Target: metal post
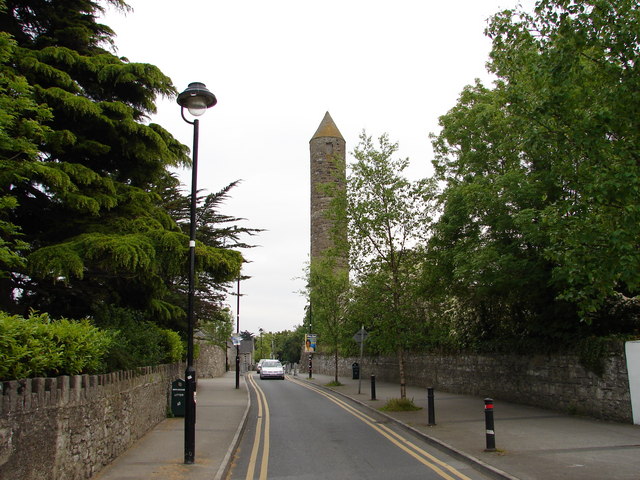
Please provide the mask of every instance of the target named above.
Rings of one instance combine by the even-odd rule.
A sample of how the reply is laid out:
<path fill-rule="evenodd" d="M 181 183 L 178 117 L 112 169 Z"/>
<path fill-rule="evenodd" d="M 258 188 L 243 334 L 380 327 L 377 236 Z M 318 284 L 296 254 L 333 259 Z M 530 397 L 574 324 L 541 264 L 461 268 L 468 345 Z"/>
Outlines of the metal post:
<path fill-rule="evenodd" d="M 308 378 L 311 379 L 312 379 L 312 353 L 309 353 L 309 357 L 308 372 Z"/>
<path fill-rule="evenodd" d="M 432 426 L 436 425 L 435 419 L 435 415 L 434 392 L 434 387 L 427 387 L 428 410 L 428 426 Z"/>
<path fill-rule="evenodd" d="M 376 400 L 376 388 L 375 383 L 376 379 L 375 375 L 371 375 L 371 400 Z"/>
<path fill-rule="evenodd" d="M 363 353 L 364 338 L 361 338 L 360 347 L 360 369 L 362 365 Z M 361 394 L 361 380 L 362 376 L 360 371 L 359 370 L 358 381 L 358 394 Z M 364 331 L 364 325 L 363 324 L 360 331 Z"/>
<path fill-rule="evenodd" d="M 496 451 L 495 442 L 495 438 L 493 408 L 493 399 L 489 398 L 484 398 L 485 408 L 485 415 L 486 437 L 486 447 L 485 451 L 490 452 Z"/>
<path fill-rule="evenodd" d="M 187 366 L 185 374 L 186 378 L 185 431 L 185 441 L 184 464 L 193 464 L 195 460 L 195 425 L 196 405 L 195 400 L 196 380 L 196 372 L 194 366 L 194 310 L 195 288 L 195 263 L 196 229 L 197 183 L 198 146 L 199 134 L 199 122 L 196 118 L 192 123 L 194 127 L 191 198 L 190 203 L 190 231 L 189 254 L 189 278 L 187 319 L 188 323 L 187 342 Z"/>
<path fill-rule="evenodd" d="M 240 359 L 239 344 L 236 347 L 236 377 L 235 388 L 239 390 L 240 380 Z M 237 284 L 237 332 L 240 336 L 240 331 L 239 327 L 240 321 L 240 277 L 238 277 Z"/>

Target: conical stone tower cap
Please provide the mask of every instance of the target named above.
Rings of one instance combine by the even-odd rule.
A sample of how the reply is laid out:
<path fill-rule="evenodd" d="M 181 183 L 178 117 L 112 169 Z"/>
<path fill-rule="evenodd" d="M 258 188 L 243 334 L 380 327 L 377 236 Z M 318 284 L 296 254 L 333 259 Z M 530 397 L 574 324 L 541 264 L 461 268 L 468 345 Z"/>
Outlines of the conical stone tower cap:
<path fill-rule="evenodd" d="M 344 139 L 334 122 L 327 110 L 324 117 L 317 130 L 311 139 L 312 140 L 316 138 L 325 137 L 330 137 L 335 138 Z"/>

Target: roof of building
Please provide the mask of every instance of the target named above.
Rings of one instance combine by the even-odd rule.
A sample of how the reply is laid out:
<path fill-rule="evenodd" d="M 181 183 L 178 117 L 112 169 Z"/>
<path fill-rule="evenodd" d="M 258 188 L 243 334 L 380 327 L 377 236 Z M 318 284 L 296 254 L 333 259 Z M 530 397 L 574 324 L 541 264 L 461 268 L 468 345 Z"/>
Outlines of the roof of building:
<path fill-rule="evenodd" d="M 322 137 L 328 137 L 344 139 L 334 122 L 327 110 L 324 117 L 317 130 L 313 136 L 311 140 Z"/>

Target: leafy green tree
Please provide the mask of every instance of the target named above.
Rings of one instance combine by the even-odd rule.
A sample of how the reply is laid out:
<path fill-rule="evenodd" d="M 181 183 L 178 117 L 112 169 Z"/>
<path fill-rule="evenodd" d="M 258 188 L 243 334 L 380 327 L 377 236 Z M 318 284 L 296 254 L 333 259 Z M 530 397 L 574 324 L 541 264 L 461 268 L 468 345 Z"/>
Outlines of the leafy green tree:
<path fill-rule="evenodd" d="M 344 329 L 348 332 L 345 339 L 346 346 L 352 354 L 359 350 L 352 337 L 363 325 L 369 334 L 365 346 L 369 354 L 380 354 L 387 355 L 396 353 L 399 346 L 406 352 L 414 352 L 425 351 L 428 344 L 426 337 L 432 329 L 432 320 L 427 314 L 431 304 L 424 297 L 420 284 L 421 268 L 425 254 L 419 249 L 405 253 L 412 260 L 402 263 L 400 276 L 403 280 L 404 289 L 399 309 L 406 331 L 402 337 L 390 338 L 398 335 L 397 330 L 390 330 L 398 321 L 398 316 L 389 306 L 393 304 L 392 292 L 390 288 L 391 279 L 387 268 L 379 262 L 371 262 L 366 272 L 360 276 L 358 282 L 352 287 L 348 312 L 348 322 Z"/>
<path fill-rule="evenodd" d="M 10 69 L 9 81 L 20 83 L 21 89 L 13 90 L 2 85 L 1 100 L 21 112 L 17 120 L 0 120 L 17 132 L 30 148 L 3 142 L 0 163 L 0 188 L 5 226 L 14 237 L 17 232 L 21 243 L 7 246 L 14 255 L 5 262 L 0 291 L 0 307 L 17 313 L 31 308 L 77 319 L 99 310 L 103 304 L 114 304 L 145 313 L 145 317 L 171 325 L 184 318 L 184 311 L 172 295 L 167 279 L 176 279 L 186 270 L 188 239 L 162 205 L 162 186 L 170 182 L 169 167 L 190 165 L 188 150 L 159 125 L 145 122 L 149 114 L 155 113 L 155 97 L 176 94 L 170 79 L 152 65 L 136 63 L 118 57 L 106 49 L 113 46 L 113 31 L 95 21 L 102 5 L 90 0 L 63 0 L 52 2 L 6 0 L 0 14 L 0 29 L 3 33 L 3 69 Z M 238 252 L 197 243 L 198 268 L 220 283 L 238 277 L 242 257 Z M 124 0 L 107 0 L 108 4 L 127 9 Z M 7 37 L 15 42 L 6 47 Z"/>
<path fill-rule="evenodd" d="M 638 67 L 640 16 L 637 2 L 623 0 L 607 1 L 543 1 L 538 2 L 534 14 L 509 10 L 494 16 L 487 32 L 494 42 L 488 69 L 498 77 L 493 90 L 478 84 L 466 88 L 455 108 L 441 118 L 442 131 L 435 142 L 437 179 L 447 183 L 442 197 L 444 208 L 431 249 L 435 254 L 428 276 L 456 299 L 477 320 L 475 332 L 483 337 L 493 334 L 570 337 L 576 334 L 578 314 L 588 323 L 597 318 L 592 313 L 637 293 L 639 256 L 637 248 L 639 200 L 638 131 Z M 609 332 L 622 327 L 609 323 Z"/>
<path fill-rule="evenodd" d="M 203 335 L 205 340 L 221 348 L 226 350 L 229 341 L 234 330 L 234 324 L 233 317 L 228 308 L 222 310 L 218 310 L 218 315 L 214 318 L 209 318 L 205 321 L 201 322 L 199 328 L 200 333 Z"/>
<path fill-rule="evenodd" d="M 355 159 L 347 179 L 346 213 L 350 251 L 349 261 L 358 282 L 364 282 L 374 274 L 379 281 L 381 303 L 377 318 L 384 319 L 384 327 L 380 329 L 388 350 L 395 351 L 398 357 L 401 398 L 406 398 L 405 361 L 406 351 L 414 331 L 416 318 L 411 315 L 407 306 L 412 302 L 408 287 L 415 260 L 412 250 L 415 245 L 426 240 L 429 234 L 434 204 L 434 184 L 428 180 L 410 181 L 402 175 L 409 164 L 409 159 L 393 159 L 399 144 L 390 142 L 386 133 L 380 137 L 377 145 L 363 132 L 360 137 L 360 142 L 353 153 Z"/>
<path fill-rule="evenodd" d="M 506 14 L 497 16 L 488 32 L 494 40 L 491 69 L 504 80 L 506 99 L 511 103 L 514 114 L 530 120 L 528 153 L 534 162 L 548 162 L 556 191 L 539 212 L 540 223 L 549 232 L 550 244 L 544 255 L 554 263 L 553 281 L 561 290 L 561 297 L 577 304 L 584 318 L 602 306 L 605 300 L 616 294 L 637 294 L 640 281 L 638 270 L 640 259 L 637 246 L 640 206 L 640 168 L 638 164 L 640 145 L 637 92 L 640 85 L 638 60 L 640 53 L 640 8 L 636 2 L 628 0 L 600 1 L 545 1 L 538 2 L 534 16 L 521 15 L 516 22 Z"/>
<path fill-rule="evenodd" d="M 336 264 L 338 260 L 333 255 L 327 255 L 313 260 L 309 266 L 308 279 L 308 301 L 312 308 L 314 329 L 322 340 L 324 351 L 334 356 L 334 370 L 335 382 L 338 383 L 338 358 L 341 347 L 347 336 L 349 289 L 349 273 L 347 269 Z"/>
<path fill-rule="evenodd" d="M 285 362 L 292 364 L 300 362 L 301 352 L 304 339 L 304 329 L 302 326 L 298 326 L 294 331 L 287 330 L 276 333 L 277 354 L 278 358 Z"/>
<path fill-rule="evenodd" d="M 256 362 L 261 359 L 270 357 L 269 351 L 270 347 L 269 333 L 260 328 L 259 333 L 255 338 L 255 358 Z"/>
<path fill-rule="evenodd" d="M 504 108 L 504 95 L 500 88 L 491 90 L 477 84 L 464 90 L 456 107 L 441 118 L 442 132 L 434 144 L 436 179 L 447 185 L 440 197 L 442 210 L 428 248 L 429 261 L 425 263 L 426 294 L 439 296 L 441 303 L 451 305 L 450 297 L 455 298 L 458 319 L 452 327 L 458 333 L 462 348 L 475 348 L 478 344 L 509 337 L 524 337 L 555 332 L 562 335 L 562 322 L 575 320 L 575 313 L 569 305 L 555 301 L 558 291 L 549 283 L 553 264 L 541 254 L 550 241 L 535 214 L 544 204 L 545 199 L 556 195 L 550 173 L 543 163 L 529 165 L 522 153 L 526 139 L 520 134 L 528 122 L 526 118 L 509 115 Z"/>

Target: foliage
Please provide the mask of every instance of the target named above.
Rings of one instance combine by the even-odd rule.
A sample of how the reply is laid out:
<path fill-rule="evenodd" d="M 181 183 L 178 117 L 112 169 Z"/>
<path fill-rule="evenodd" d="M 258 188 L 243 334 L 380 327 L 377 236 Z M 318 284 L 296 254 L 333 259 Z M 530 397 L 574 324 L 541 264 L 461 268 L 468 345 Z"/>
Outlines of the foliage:
<path fill-rule="evenodd" d="M 259 333 L 254 339 L 256 361 L 263 358 L 275 358 L 280 360 L 281 362 L 290 364 L 299 363 L 304 339 L 304 328 L 299 326 L 292 330 L 286 330 L 278 332 L 267 332 L 261 329 Z"/>
<path fill-rule="evenodd" d="M 31 89 L 25 77 L 16 73 L 10 66 L 11 58 L 15 55 L 16 43 L 6 32 L 0 32 L 0 171 L 4 170 L 11 161 L 14 155 L 21 154 L 28 158 L 37 158 L 38 147 L 48 130 L 42 123 L 51 118 L 50 111 L 37 105 L 33 98 Z M 9 192 L 2 192 L 0 199 L 0 276 L 7 277 L 7 270 L 24 268 L 27 264 L 23 254 L 29 245 L 20 239 L 20 228 L 11 220 L 13 212 L 18 205 L 16 197 Z"/>
<path fill-rule="evenodd" d="M 422 285 L 425 295 L 439 298 L 439 314 L 448 319 L 455 337 L 465 346 L 498 344 L 506 339 L 546 339 L 560 345 L 591 332 L 623 332 L 637 328 L 602 311 L 616 308 L 616 301 L 638 293 L 640 277 L 638 248 L 640 196 L 638 101 L 638 69 L 640 14 L 637 2 L 622 0 L 608 2 L 540 0 L 533 15 L 520 11 L 506 11 L 495 16 L 486 32 L 493 41 L 489 70 L 498 77 L 492 90 L 479 83 L 465 88 L 456 106 L 439 120 L 443 130 L 434 140 L 436 179 L 445 187 L 440 197 L 442 211 L 429 244 Z"/>
<path fill-rule="evenodd" d="M 214 318 L 210 318 L 203 322 L 200 322 L 199 328 L 199 332 L 206 341 L 221 348 L 226 349 L 228 342 L 231 337 L 234 330 L 234 324 L 231 312 L 230 312 L 228 308 L 218 311 L 218 315 Z"/>
<path fill-rule="evenodd" d="M 99 327 L 111 333 L 113 342 L 106 355 L 105 361 L 108 371 L 129 370 L 138 367 L 172 363 L 183 360 L 185 353 L 184 342 L 176 332 L 159 327 L 156 323 L 144 320 L 139 312 L 116 307 L 106 307 L 100 313 L 96 315 L 95 322 Z"/>
<path fill-rule="evenodd" d="M 428 238 L 434 206 L 434 183 L 428 180 L 411 182 L 402 175 L 408 164 L 408 159 L 393 159 L 399 144 L 390 142 L 386 133 L 380 137 L 377 145 L 363 132 L 360 137 L 360 143 L 353 152 L 355 160 L 348 175 L 345 201 L 350 251 L 349 265 L 354 269 L 357 290 L 360 297 L 360 310 L 365 312 L 362 324 L 369 325 L 375 322 L 379 334 L 378 341 L 384 343 L 387 350 L 395 351 L 398 355 L 401 397 L 406 396 L 404 371 L 404 355 L 414 335 L 417 318 L 414 314 L 415 299 L 411 285 L 416 276 L 416 245 Z"/>
<path fill-rule="evenodd" d="M 282 347 L 282 360 L 286 362 L 299 364 L 300 363 L 302 348 L 304 341 L 304 327 L 301 325 L 296 327 L 294 331 L 287 331 L 281 332 L 283 338 L 279 343 Z"/>
<path fill-rule="evenodd" d="M 99 330 L 87 320 L 75 321 L 64 319 L 53 320 L 46 314 L 33 313 L 28 317 L 12 316 L 0 311 L 0 380 L 9 380 L 29 377 L 88 374 L 103 372 L 105 355 L 115 340 L 111 333 Z"/>
<path fill-rule="evenodd" d="M 162 343 L 164 347 L 165 354 L 162 363 L 175 363 L 183 360 L 185 353 L 184 343 L 178 333 L 172 330 L 166 329 L 160 329 L 164 336 Z"/>
<path fill-rule="evenodd" d="M 538 3 L 535 16 L 506 24 L 504 15 L 496 17 L 488 33 L 494 40 L 491 69 L 505 80 L 506 101 L 518 100 L 513 113 L 535 124 L 530 141 L 539 140 L 527 152 L 533 161 L 547 161 L 549 171 L 555 178 L 555 195 L 545 202 L 539 212 L 541 223 L 548 232 L 550 244 L 543 254 L 554 263 L 553 281 L 561 290 L 561 298 L 577 303 L 584 318 L 601 307 L 606 299 L 616 292 L 637 292 L 640 279 L 638 268 L 640 257 L 637 250 L 640 172 L 637 160 L 640 144 L 637 91 L 640 86 L 638 73 L 640 54 L 640 8 L 636 2 L 627 0 L 606 2 L 544 1 Z M 522 67 L 513 68 L 524 59 Z"/>
<path fill-rule="evenodd" d="M 411 182 L 403 176 L 403 171 L 409 166 L 409 158 L 399 159 L 393 158 L 398 149 L 398 144 L 390 142 L 387 134 L 380 135 L 377 147 L 371 138 L 363 131 L 360 136 L 360 142 L 353 152 L 354 162 L 349 165 L 350 171 L 347 180 L 347 189 L 346 212 L 348 224 L 350 255 L 350 266 L 357 272 L 367 268 L 372 260 L 378 260 L 386 263 L 392 271 L 404 262 L 406 252 L 410 250 L 416 242 L 425 241 L 429 236 L 433 204 L 434 184 L 429 180 L 422 180 Z"/>
<path fill-rule="evenodd" d="M 155 97 L 176 94 L 170 79 L 153 65 L 131 62 L 112 53 L 114 34 L 110 28 L 95 21 L 103 6 L 92 0 L 46 2 L 5 0 L 6 8 L 0 10 L 0 112 L 0 230 L 3 234 L 0 257 L 0 304 L 5 310 L 23 314 L 31 308 L 77 319 L 97 312 L 107 303 L 142 312 L 144 319 L 179 328 L 184 327 L 184 295 L 180 295 L 188 256 L 188 237 L 166 207 L 162 196 L 170 184 L 177 189 L 177 182 L 167 169 L 190 164 L 187 147 L 178 142 L 161 126 L 147 122 L 147 116 L 155 112 Z M 205 293 L 238 276 L 243 257 L 237 252 L 205 241 L 197 244 L 197 269 L 207 281 Z M 127 10 L 123 0 L 106 0 L 108 4 Z"/>
<path fill-rule="evenodd" d="M 258 334 L 255 337 L 255 348 L 254 357 L 256 362 L 262 359 L 271 358 L 271 339 L 274 335 L 270 332 L 265 332 L 261 327 Z"/>
<path fill-rule="evenodd" d="M 253 237 L 264 230 L 240 226 L 238 223 L 244 219 L 222 214 L 220 210 L 229 197 L 231 190 L 240 184 L 236 180 L 217 192 L 205 195 L 198 195 L 196 209 L 196 238 L 202 245 L 222 251 L 232 260 L 236 254 L 235 262 L 245 262 L 236 249 L 247 249 L 255 246 L 244 241 L 244 237 Z M 223 276 L 210 269 L 197 270 L 195 305 L 196 317 L 202 319 L 206 322 L 220 318 L 224 310 L 223 303 L 238 279 L 239 272 L 235 277 Z M 186 236 L 190 234 L 190 198 L 182 192 L 175 183 L 169 183 L 161 193 L 163 205 Z M 176 278 L 172 279 L 172 297 L 174 302 L 181 305 L 186 310 L 188 279 L 184 274 L 188 271 L 183 267 Z M 239 279 L 243 281 L 250 277 L 240 275 Z"/>
<path fill-rule="evenodd" d="M 334 371 L 335 381 L 338 382 L 338 355 L 344 342 L 348 337 L 348 328 L 347 315 L 349 288 L 349 271 L 338 264 L 340 260 L 333 256 L 328 254 L 312 260 L 308 272 L 308 299 L 311 309 L 314 332 L 322 338 L 323 351 L 334 355 Z"/>

